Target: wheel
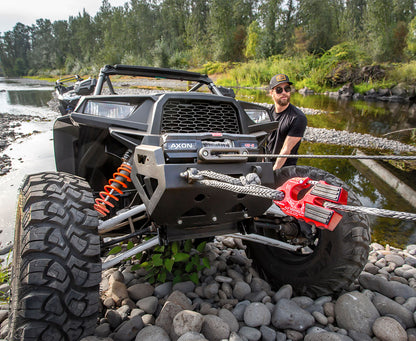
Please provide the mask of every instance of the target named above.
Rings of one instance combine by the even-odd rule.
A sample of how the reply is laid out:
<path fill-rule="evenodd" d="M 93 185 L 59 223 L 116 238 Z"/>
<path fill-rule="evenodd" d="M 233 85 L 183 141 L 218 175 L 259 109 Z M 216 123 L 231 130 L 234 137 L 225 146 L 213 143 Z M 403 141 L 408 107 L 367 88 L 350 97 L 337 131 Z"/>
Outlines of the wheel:
<path fill-rule="evenodd" d="M 9 322 L 9 340 L 29 341 L 34 340 L 78 340 L 85 336 L 93 334 L 99 309 L 99 285 L 101 277 L 100 250 L 100 241 L 98 235 L 98 217 L 93 208 L 93 197 L 88 184 L 83 179 L 66 173 L 49 172 L 31 175 L 26 177 L 20 190 L 17 212 L 12 268 L 10 313 Z"/>
<path fill-rule="evenodd" d="M 289 283 L 298 294 L 314 297 L 331 294 L 349 286 L 358 276 L 366 263 L 369 254 L 370 232 L 369 224 L 366 216 L 355 213 L 349 213 L 343 212 L 343 217 L 334 231 L 317 229 L 314 241 L 311 245 L 311 252 L 304 254 L 288 251 L 278 248 L 250 242 L 248 244 L 248 254 L 253 260 L 259 271 L 276 288 Z M 301 166 L 292 166 L 283 168 L 276 173 L 276 188 L 292 177 L 308 177 L 314 180 L 323 180 L 330 184 L 343 187 L 348 191 L 348 205 L 361 205 L 357 197 L 346 184 L 334 176 L 322 170 L 311 167 Z M 270 229 L 256 227 L 255 233 L 270 236 Z M 300 223 L 295 219 L 295 225 Z M 310 229 L 310 225 L 303 223 L 305 225 Z M 294 224 L 287 222 L 284 224 Z"/>

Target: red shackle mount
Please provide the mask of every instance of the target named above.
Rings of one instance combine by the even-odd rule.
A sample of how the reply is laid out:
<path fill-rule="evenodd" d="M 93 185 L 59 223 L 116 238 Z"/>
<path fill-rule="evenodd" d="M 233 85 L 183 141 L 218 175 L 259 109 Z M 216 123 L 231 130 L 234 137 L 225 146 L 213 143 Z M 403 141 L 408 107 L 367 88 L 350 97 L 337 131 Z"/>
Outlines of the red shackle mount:
<path fill-rule="evenodd" d="M 309 178 L 304 178 L 296 177 L 289 180 L 277 189 L 285 193 L 284 199 L 280 201 L 274 200 L 274 203 L 279 206 L 282 211 L 286 214 L 305 221 L 306 223 L 315 225 L 316 227 L 333 231 L 342 218 L 342 215 L 331 209 L 323 207 L 324 202 L 328 201 L 343 205 L 347 204 L 348 193 L 345 189 L 336 186 L 330 185 L 323 181 L 313 181 Z"/>

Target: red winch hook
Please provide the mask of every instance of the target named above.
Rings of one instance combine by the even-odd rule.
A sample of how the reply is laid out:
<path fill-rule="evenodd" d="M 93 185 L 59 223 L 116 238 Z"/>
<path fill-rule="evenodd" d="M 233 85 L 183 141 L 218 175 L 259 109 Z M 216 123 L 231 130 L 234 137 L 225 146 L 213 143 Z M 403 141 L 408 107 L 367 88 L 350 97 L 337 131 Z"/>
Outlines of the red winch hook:
<path fill-rule="evenodd" d="M 117 193 L 121 195 L 123 194 L 123 189 L 128 188 L 126 182 L 131 182 L 130 176 L 132 168 L 130 163 L 131 151 L 125 153 L 122 159 L 123 162 L 117 170 L 118 171 L 113 174 L 113 178 L 108 181 L 108 185 L 104 185 L 104 190 L 99 193 L 100 198 L 95 199 L 94 209 L 103 216 L 105 216 L 110 212 L 107 206 L 114 207 L 114 204 L 109 200 L 119 201 L 119 198 L 115 194 Z"/>
<path fill-rule="evenodd" d="M 331 209 L 323 206 L 326 200 L 338 204 L 346 205 L 348 198 L 348 192 L 341 187 L 334 186 L 329 184 L 324 181 L 314 181 L 307 177 L 305 178 L 296 177 L 290 179 L 277 189 L 285 193 L 284 199 L 280 201 L 274 199 L 274 203 L 280 207 L 283 212 L 298 219 L 304 220 L 307 223 L 312 224 L 319 228 L 327 229 L 333 231 L 342 218 L 342 215 Z"/>

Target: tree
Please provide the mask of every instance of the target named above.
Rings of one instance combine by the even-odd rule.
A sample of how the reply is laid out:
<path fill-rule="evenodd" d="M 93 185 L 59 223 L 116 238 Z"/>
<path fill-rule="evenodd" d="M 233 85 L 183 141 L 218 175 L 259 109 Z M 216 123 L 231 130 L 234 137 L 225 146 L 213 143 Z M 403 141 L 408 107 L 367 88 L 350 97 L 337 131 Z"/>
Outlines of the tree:
<path fill-rule="evenodd" d="M 368 38 L 367 45 L 370 49 L 372 55 L 375 60 L 382 62 L 390 60 L 394 54 L 393 50 L 394 46 L 394 28 L 395 28 L 393 12 L 390 0 L 367 0 L 366 23 L 365 33 Z"/>
<path fill-rule="evenodd" d="M 308 51 L 314 53 L 321 53 L 329 49 L 337 42 L 339 25 L 340 11 L 341 11 L 340 2 L 332 0 L 298 0 L 298 19 L 300 24 L 303 28 L 309 42 Z"/>
<path fill-rule="evenodd" d="M 260 27 L 257 21 L 253 21 L 250 25 L 248 29 L 248 32 L 244 54 L 246 58 L 256 58 L 259 54 L 258 50 L 261 31 Z"/>
<path fill-rule="evenodd" d="M 30 39 L 31 28 L 21 23 L 17 23 L 12 31 L 6 32 L 3 37 L 0 38 L 0 60 L 2 64 L 3 71 L 6 76 L 19 76 L 23 74 L 26 74 L 30 67 L 29 62 L 29 53 L 31 48 Z"/>
<path fill-rule="evenodd" d="M 412 58 L 416 58 L 416 17 L 414 17 L 411 21 L 408 26 L 408 33 L 406 41 L 407 44 L 406 49 L 406 53 Z"/>
<path fill-rule="evenodd" d="M 366 9 L 366 0 L 349 0 L 345 2 L 345 6 L 342 17 L 341 22 L 341 28 L 340 26 L 341 35 L 345 37 L 350 40 L 357 40 L 362 37 L 364 26 L 364 17 Z"/>
<path fill-rule="evenodd" d="M 36 24 L 32 28 L 32 46 L 30 54 L 31 66 L 34 70 L 45 69 L 52 69 L 56 67 L 54 62 L 55 58 L 56 49 L 53 48 L 54 43 L 54 39 L 52 29 L 52 24 L 50 20 L 46 19 L 37 19 Z"/>
<path fill-rule="evenodd" d="M 209 59 L 210 50 L 209 52 L 210 38 L 208 32 L 207 18 L 209 17 L 210 9 L 210 0 L 189 0 L 189 6 L 190 12 L 185 24 L 186 44 L 191 51 L 192 55 L 194 58 L 194 63 L 201 63 L 201 62 Z"/>

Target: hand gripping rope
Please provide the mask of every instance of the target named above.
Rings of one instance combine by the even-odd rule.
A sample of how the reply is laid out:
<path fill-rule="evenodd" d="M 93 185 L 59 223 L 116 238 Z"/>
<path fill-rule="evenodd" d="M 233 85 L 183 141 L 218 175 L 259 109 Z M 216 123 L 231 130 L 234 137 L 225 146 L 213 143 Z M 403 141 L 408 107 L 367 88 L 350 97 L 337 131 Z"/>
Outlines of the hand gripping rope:
<path fill-rule="evenodd" d="M 94 209 L 103 216 L 106 216 L 110 212 L 107 206 L 112 208 L 115 205 L 109 200 L 120 201 L 116 194 L 123 195 L 123 189 L 128 188 L 126 182 L 131 182 L 130 176 L 132 167 L 129 161 L 132 153 L 129 151 L 125 153 L 122 159 L 123 162 L 117 170 L 118 171 L 113 174 L 113 178 L 108 181 L 108 185 L 104 186 L 104 190 L 99 193 L 100 198 L 96 198 L 95 201 Z"/>
<path fill-rule="evenodd" d="M 251 173 L 246 176 L 239 179 L 210 171 L 198 171 L 194 167 L 180 174 L 182 177 L 187 179 L 189 183 L 198 182 L 205 185 L 225 190 L 266 198 L 272 199 L 275 204 L 279 206 L 284 213 L 318 227 L 332 231 L 337 225 L 343 216 L 332 209 L 338 209 L 345 211 L 416 221 L 416 214 L 379 209 L 346 205 L 348 197 L 348 192 L 341 187 L 334 186 L 322 181 L 314 181 L 309 178 L 294 178 L 290 179 L 276 190 L 259 185 L 260 181 L 257 174 Z"/>

